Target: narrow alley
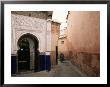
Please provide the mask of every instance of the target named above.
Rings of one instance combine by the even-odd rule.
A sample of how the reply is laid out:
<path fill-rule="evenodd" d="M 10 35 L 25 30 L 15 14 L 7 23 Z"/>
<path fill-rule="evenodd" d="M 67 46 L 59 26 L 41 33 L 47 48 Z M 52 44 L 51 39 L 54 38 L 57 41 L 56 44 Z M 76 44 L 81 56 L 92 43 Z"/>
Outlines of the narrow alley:
<path fill-rule="evenodd" d="M 58 63 L 58 65 L 57 65 L 51 69 L 52 70 L 48 72 L 48 71 L 33 72 L 27 72 L 26 74 L 26 72 L 23 74 L 18 74 L 15 76 L 20 77 L 87 77 L 87 75 L 81 72 L 80 69 L 79 69 L 69 61 L 65 60 L 67 61 L 64 61 L 62 64 L 59 60 Z"/>
<path fill-rule="evenodd" d="M 54 11 L 12 11 L 11 13 L 11 17 L 12 21 L 11 24 L 12 28 L 11 51 L 11 76 L 15 75 L 19 77 L 25 76 L 30 77 L 81 77 L 90 76 L 94 77 L 99 77 L 100 75 L 100 12 L 98 11 L 58 11 L 52 10 Z M 63 64 L 59 60 L 64 60 Z M 81 73 L 83 72 L 87 73 L 85 74 Z"/>

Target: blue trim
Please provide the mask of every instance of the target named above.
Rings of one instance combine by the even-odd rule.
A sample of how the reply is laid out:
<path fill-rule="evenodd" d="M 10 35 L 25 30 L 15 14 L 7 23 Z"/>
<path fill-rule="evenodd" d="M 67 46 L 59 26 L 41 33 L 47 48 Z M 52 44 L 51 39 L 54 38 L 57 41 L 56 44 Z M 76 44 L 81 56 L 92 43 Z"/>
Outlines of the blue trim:
<path fill-rule="evenodd" d="M 51 66 L 50 55 L 41 55 L 40 53 L 40 71 L 46 70 L 50 71 L 51 70 Z"/>
<path fill-rule="evenodd" d="M 46 64 L 45 67 L 46 65 L 46 70 L 50 71 L 51 70 L 51 66 L 50 55 L 46 55 L 46 59 L 45 62 L 46 60 Z"/>
<path fill-rule="evenodd" d="M 15 55 L 11 55 L 11 74 L 16 74 L 17 66 L 16 56 Z"/>
<path fill-rule="evenodd" d="M 51 64 L 50 55 L 40 54 L 40 57 L 38 63 L 39 61 L 39 65 L 38 65 L 40 68 L 39 72 L 40 71 L 46 70 L 50 71 L 51 69 Z M 17 68 L 17 64 L 16 55 L 11 55 L 11 74 L 16 74 Z"/>
<path fill-rule="evenodd" d="M 45 55 L 40 55 L 40 71 L 45 70 Z"/>

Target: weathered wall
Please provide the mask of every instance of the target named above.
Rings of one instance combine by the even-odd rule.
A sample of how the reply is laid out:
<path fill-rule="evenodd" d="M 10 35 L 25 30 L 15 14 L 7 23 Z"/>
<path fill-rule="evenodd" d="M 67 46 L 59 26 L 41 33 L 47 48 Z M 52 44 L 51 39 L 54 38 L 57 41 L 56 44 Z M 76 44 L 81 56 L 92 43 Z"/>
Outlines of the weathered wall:
<path fill-rule="evenodd" d="M 89 76 L 99 76 L 100 72 L 100 55 L 99 57 L 100 53 L 100 12 L 96 11 L 84 11 L 86 12 L 82 11 L 70 11 L 69 15 L 68 16 L 68 22 L 67 20 L 68 26 L 67 24 L 68 33 L 69 55 L 71 59 L 72 62 L 82 69 L 82 71 L 86 72 Z"/>
<path fill-rule="evenodd" d="M 63 53 L 64 54 L 64 58 L 67 59 L 69 59 L 69 54 L 68 45 L 68 41 L 67 37 L 68 39 L 67 32 L 68 32 L 67 27 L 66 29 L 60 30 L 60 34 L 58 43 L 59 51 L 59 56 L 60 58 L 60 53 Z"/>
<path fill-rule="evenodd" d="M 100 21 L 99 18 L 100 20 L 99 12 L 70 12 L 68 20 L 68 38 L 75 50 L 77 50 L 79 52 L 86 52 L 95 53 L 99 53 L 100 49 L 99 51 L 100 47 L 99 49 L 100 45 L 99 47 L 100 38 L 99 40 L 100 36 L 100 24 L 99 26 Z"/>
<path fill-rule="evenodd" d="M 36 18 L 45 19 L 45 20 L 49 17 L 46 15 L 48 15 L 47 11 L 12 11 L 12 14 L 16 14 L 26 16 L 30 17 L 28 16 Z"/>
<path fill-rule="evenodd" d="M 63 53 L 64 55 L 64 59 L 69 59 L 69 53 L 68 46 L 68 42 L 67 37 L 63 37 L 65 38 L 59 38 L 58 42 L 59 52 L 59 56 L 60 58 L 60 53 Z"/>
<path fill-rule="evenodd" d="M 54 66 L 56 63 L 56 46 L 58 46 L 58 40 L 60 28 L 60 23 L 54 22 L 52 22 L 52 26 L 50 27 L 52 27 L 51 34 L 51 60 Z"/>

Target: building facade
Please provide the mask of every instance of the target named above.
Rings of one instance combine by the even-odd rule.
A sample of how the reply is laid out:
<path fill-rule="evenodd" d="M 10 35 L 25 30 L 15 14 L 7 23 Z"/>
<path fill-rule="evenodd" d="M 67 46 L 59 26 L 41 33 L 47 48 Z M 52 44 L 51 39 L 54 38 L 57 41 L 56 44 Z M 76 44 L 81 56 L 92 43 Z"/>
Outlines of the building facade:
<path fill-rule="evenodd" d="M 51 47 L 51 55 L 52 59 L 51 57 L 52 61 L 53 66 L 54 65 L 58 64 L 58 50 L 59 52 L 58 40 L 60 32 L 60 23 L 52 21 L 52 25 L 51 38 L 51 44 L 52 42 Z"/>
<path fill-rule="evenodd" d="M 12 11 L 11 14 L 11 26 L 12 30 L 11 35 L 11 48 L 12 68 L 12 73 L 17 72 L 28 70 L 33 70 L 40 71 L 40 69 L 42 69 L 46 68 L 44 64 L 46 61 L 44 61 L 43 63 L 44 57 L 48 56 L 46 57 L 53 58 L 49 56 L 51 55 L 51 42 L 52 37 L 51 39 L 52 19 L 52 12 L 50 11 L 17 11 Z M 51 58 L 49 63 L 49 61 L 47 61 L 48 63 L 47 64 L 53 63 Z M 45 65 L 49 67 L 51 65 Z M 13 66 L 15 65 L 16 67 Z"/>
<path fill-rule="evenodd" d="M 60 33 L 58 41 L 58 45 L 59 49 L 58 48 L 59 52 L 59 57 L 60 59 L 60 54 L 63 53 L 64 55 L 64 59 L 67 60 L 69 59 L 69 55 L 68 51 L 69 53 L 68 47 L 69 43 L 68 45 L 68 40 L 67 31 L 68 33 L 67 26 L 65 29 L 61 30 L 60 29 Z"/>

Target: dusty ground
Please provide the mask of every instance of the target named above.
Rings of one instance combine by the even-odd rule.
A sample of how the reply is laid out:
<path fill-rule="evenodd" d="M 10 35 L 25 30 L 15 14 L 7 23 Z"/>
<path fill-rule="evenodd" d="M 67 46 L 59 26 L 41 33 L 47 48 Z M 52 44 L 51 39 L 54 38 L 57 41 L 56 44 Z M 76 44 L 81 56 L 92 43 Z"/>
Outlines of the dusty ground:
<path fill-rule="evenodd" d="M 64 61 L 62 64 L 59 60 L 58 64 L 59 65 L 57 65 L 51 69 L 52 70 L 48 72 L 48 71 L 33 72 L 31 72 L 20 74 L 15 75 L 18 77 L 87 77 L 87 75 L 81 72 L 75 65 L 71 64 L 71 62 L 69 61 Z"/>

